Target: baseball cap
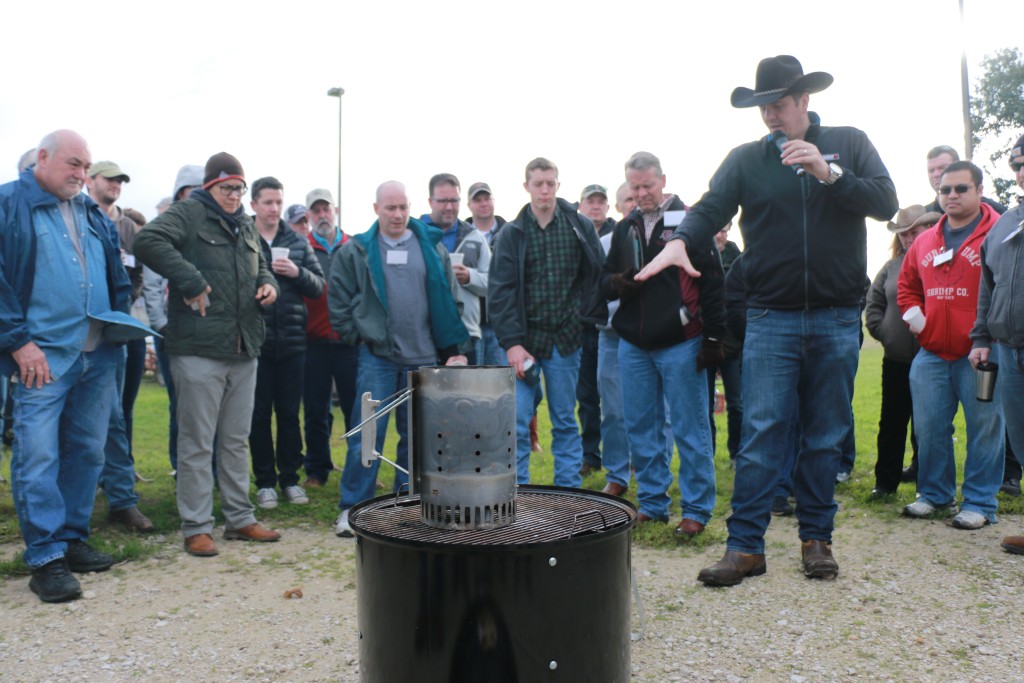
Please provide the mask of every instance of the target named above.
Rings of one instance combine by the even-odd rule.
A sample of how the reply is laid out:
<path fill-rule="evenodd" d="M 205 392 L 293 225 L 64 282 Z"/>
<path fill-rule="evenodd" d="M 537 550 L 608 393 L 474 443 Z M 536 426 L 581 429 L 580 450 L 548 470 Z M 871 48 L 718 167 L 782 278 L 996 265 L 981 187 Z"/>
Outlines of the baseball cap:
<path fill-rule="evenodd" d="M 117 164 L 111 161 L 99 161 L 92 164 L 89 169 L 89 177 L 95 177 L 98 175 L 108 179 L 112 179 L 121 178 L 125 183 L 130 182 L 130 178 L 127 174 L 123 172 Z"/>
<path fill-rule="evenodd" d="M 306 208 L 312 208 L 313 204 L 319 201 L 325 201 L 334 204 L 333 196 L 329 190 L 322 188 L 318 188 L 308 192 L 306 199 Z"/>
<path fill-rule="evenodd" d="M 299 204 L 294 204 L 289 206 L 285 213 L 285 219 L 287 223 L 291 224 L 298 221 L 306 216 L 306 206 Z"/>
<path fill-rule="evenodd" d="M 480 193 L 485 192 L 488 194 L 493 194 L 488 184 L 484 182 L 476 182 L 471 185 L 468 190 L 468 198 L 472 199 Z"/>
<path fill-rule="evenodd" d="M 591 184 L 584 188 L 581 194 L 581 201 L 594 194 L 601 194 L 607 198 L 608 194 L 607 188 L 599 184 Z"/>

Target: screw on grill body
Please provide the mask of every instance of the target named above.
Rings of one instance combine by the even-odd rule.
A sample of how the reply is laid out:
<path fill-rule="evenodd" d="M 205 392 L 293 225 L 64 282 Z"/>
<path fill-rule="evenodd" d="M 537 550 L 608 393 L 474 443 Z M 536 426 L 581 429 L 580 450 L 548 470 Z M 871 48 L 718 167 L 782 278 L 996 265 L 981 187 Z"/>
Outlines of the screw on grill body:
<path fill-rule="evenodd" d="M 549 566 L 553 567 L 557 565 L 557 560 L 555 557 L 551 557 L 548 562 Z"/>
<path fill-rule="evenodd" d="M 552 660 L 549 664 L 549 669 L 552 670 L 556 670 L 558 665 L 556 660 Z"/>

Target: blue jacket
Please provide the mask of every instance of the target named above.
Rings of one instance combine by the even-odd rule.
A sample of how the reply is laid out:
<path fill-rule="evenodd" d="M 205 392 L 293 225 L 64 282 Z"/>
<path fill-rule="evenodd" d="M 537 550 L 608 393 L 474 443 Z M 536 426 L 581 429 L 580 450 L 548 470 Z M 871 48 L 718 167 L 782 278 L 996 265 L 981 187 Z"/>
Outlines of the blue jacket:
<path fill-rule="evenodd" d="M 331 324 L 345 344 L 365 343 L 375 355 L 388 359 L 394 351 L 394 344 L 387 326 L 387 296 L 380 250 L 378 242 L 379 223 L 375 222 L 367 232 L 354 236 L 335 252 L 332 258 L 328 282 L 328 308 Z M 458 347 L 468 339 L 468 333 L 462 321 L 456 301 L 457 284 L 452 272 L 448 252 L 441 243 L 441 231 L 410 218 L 408 226 L 420 244 L 427 273 L 427 295 L 430 312 L 431 333 L 441 362 L 458 353 Z"/>
<path fill-rule="evenodd" d="M 26 318 L 26 313 L 34 284 L 36 253 L 36 237 L 32 222 L 32 211 L 38 208 L 58 204 L 58 198 L 41 188 L 35 178 L 33 170 L 28 169 L 17 180 L 0 186 L 0 370 L 6 376 L 18 369 L 11 354 L 32 340 Z M 127 313 L 130 305 L 131 288 L 127 273 L 121 262 L 119 240 L 114 225 L 93 200 L 84 194 L 79 194 L 72 201 L 83 203 L 90 226 L 103 240 L 106 259 L 106 274 L 111 310 Z"/>

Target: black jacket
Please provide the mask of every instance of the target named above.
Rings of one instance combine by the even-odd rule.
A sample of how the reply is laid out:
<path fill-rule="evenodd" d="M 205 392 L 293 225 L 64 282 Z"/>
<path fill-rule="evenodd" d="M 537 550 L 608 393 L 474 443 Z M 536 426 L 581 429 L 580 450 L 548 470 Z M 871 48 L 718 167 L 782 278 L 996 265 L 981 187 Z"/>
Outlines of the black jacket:
<path fill-rule="evenodd" d="M 889 220 L 899 208 L 894 185 L 875 148 L 864 133 L 852 127 L 820 127 L 817 115 L 811 112 L 811 125 L 805 137 L 825 155 L 834 155 L 845 175 L 829 187 L 807 174 L 798 176 L 792 169 L 781 164 L 776 146 L 766 138 L 733 148 L 714 175 L 708 191 L 687 215 L 675 236 L 685 241 L 689 249 L 710 242 L 713 235 L 742 207 L 739 225 L 749 258 L 745 269 L 749 306 L 790 310 L 861 305 L 866 268 L 866 216 L 881 221 Z"/>
<path fill-rule="evenodd" d="M 701 334 L 706 338 L 722 340 L 726 332 L 724 298 L 724 276 L 718 251 L 712 243 L 690 252 L 691 260 L 702 276 L 692 279 L 676 267 L 669 267 L 642 284 L 639 292 L 622 299 L 618 310 L 612 318 L 612 326 L 623 339 L 642 349 L 659 349 L 675 345 Z M 636 208 L 615 226 L 601 279 L 601 293 L 608 299 L 619 298 L 611 284 L 612 275 L 634 268 L 634 237 L 640 239 L 640 266 L 646 265 L 661 252 L 673 232 L 659 221 L 653 229 L 650 240 L 643 244 L 645 231 L 642 213 Z M 668 207 L 669 211 L 686 210 L 685 204 L 675 196 Z M 685 305 L 692 321 L 684 326 L 679 311 Z"/>
<path fill-rule="evenodd" d="M 502 349 L 526 343 L 527 323 L 525 304 L 525 261 L 527 241 L 523 221 L 528 203 L 513 221 L 506 223 L 493 239 L 487 298 L 488 317 Z M 556 210 L 564 211 L 581 244 L 582 262 L 578 277 L 582 278 L 579 315 L 583 323 L 605 324 L 607 320 L 607 304 L 599 289 L 603 250 L 591 221 L 577 212 L 568 201 L 558 198 Z"/>
<path fill-rule="evenodd" d="M 299 267 L 299 277 L 291 278 L 274 273 L 281 293 L 272 305 L 263 308 L 263 315 L 266 331 L 265 339 L 261 349 L 261 357 L 275 360 L 306 351 L 306 329 L 307 313 L 303 297 L 314 299 L 323 293 L 325 285 L 323 270 L 307 239 L 299 235 L 281 219 L 278 231 L 271 245 L 260 237 L 259 242 L 269 268 L 272 261 L 271 247 L 289 248 L 289 259 Z"/>

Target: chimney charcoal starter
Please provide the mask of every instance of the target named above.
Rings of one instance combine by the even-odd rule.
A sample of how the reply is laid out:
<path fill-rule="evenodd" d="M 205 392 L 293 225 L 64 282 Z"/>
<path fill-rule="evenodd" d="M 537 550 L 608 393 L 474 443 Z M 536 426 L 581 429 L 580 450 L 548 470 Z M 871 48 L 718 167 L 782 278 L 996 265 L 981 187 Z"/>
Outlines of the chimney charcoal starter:
<path fill-rule="evenodd" d="M 506 367 L 428 367 L 410 373 L 411 495 L 385 495 L 353 506 L 348 518 L 356 537 L 356 571 L 360 675 L 362 683 L 497 683 L 561 681 L 572 683 L 628 683 L 630 679 L 630 542 L 637 511 L 629 501 L 600 493 L 561 487 L 516 485 L 515 371 Z"/>

